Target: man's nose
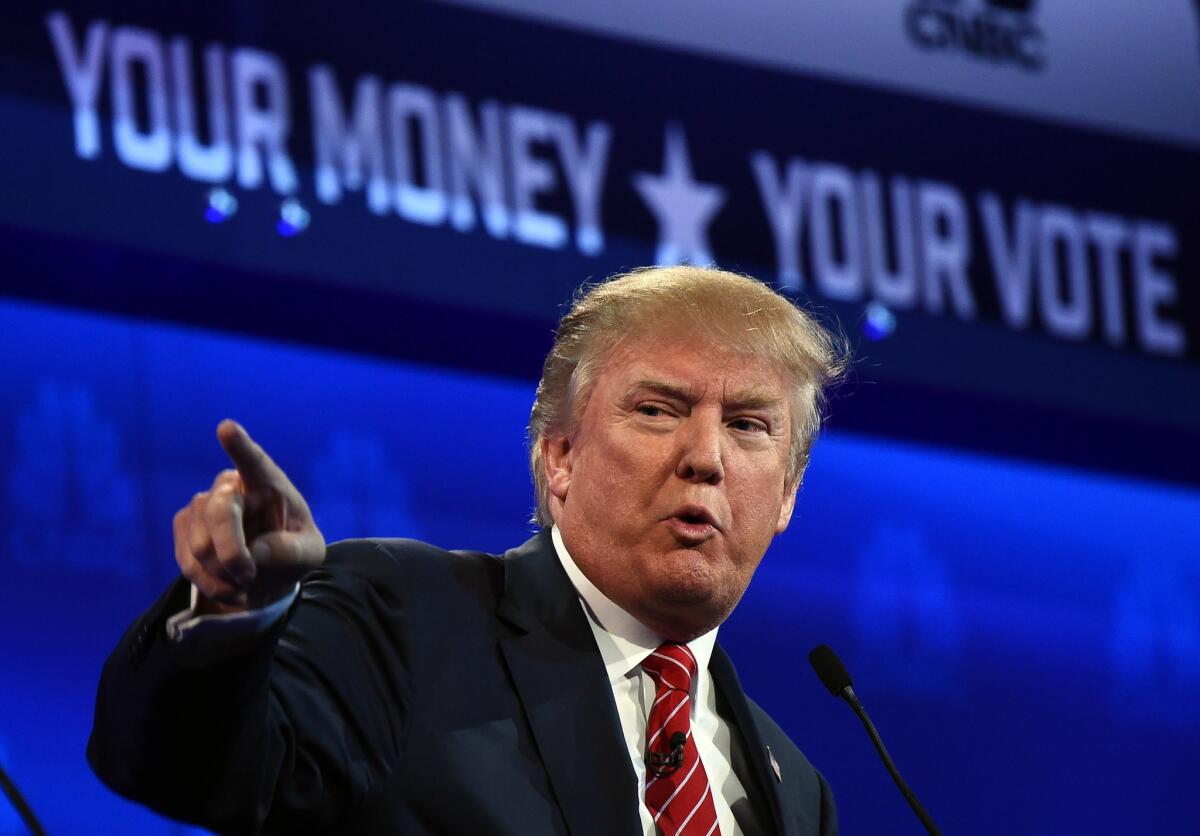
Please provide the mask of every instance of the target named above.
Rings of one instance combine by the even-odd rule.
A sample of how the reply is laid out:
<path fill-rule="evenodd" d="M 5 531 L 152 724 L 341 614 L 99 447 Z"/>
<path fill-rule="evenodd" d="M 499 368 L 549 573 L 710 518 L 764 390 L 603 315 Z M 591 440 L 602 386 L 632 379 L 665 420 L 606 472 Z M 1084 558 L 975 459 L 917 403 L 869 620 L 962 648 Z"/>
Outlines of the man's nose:
<path fill-rule="evenodd" d="M 676 474 L 687 481 L 717 484 L 723 479 L 722 424 L 721 419 L 694 413 L 687 420 L 679 435 L 680 447 Z"/>

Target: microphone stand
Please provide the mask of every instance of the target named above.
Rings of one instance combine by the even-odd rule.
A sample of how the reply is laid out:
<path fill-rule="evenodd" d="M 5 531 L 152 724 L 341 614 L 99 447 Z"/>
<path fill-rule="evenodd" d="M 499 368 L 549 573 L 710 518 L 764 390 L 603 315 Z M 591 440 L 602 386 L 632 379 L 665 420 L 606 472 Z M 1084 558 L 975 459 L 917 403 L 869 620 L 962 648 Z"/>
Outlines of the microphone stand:
<path fill-rule="evenodd" d="M 32 836 L 45 836 L 45 832 L 38 821 L 32 810 L 4 770 L 0 767 L 0 786 L 19 815 Z"/>
<path fill-rule="evenodd" d="M 850 685 L 841 689 L 840 697 L 848 703 L 861 721 L 872 741 L 876 750 L 893 780 L 928 833 L 932 836 L 942 836 L 940 830 L 904 780 L 894 762 L 887 751 L 879 734 L 861 702 Z"/>

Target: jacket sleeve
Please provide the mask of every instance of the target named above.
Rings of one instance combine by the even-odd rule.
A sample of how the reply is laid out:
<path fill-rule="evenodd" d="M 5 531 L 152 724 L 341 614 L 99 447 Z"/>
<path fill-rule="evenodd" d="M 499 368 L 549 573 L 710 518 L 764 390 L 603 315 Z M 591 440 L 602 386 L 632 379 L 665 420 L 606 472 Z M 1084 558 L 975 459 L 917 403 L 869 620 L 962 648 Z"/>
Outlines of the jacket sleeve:
<path fill-rule="evenodd" d="M 399 564 L 395 554 L 368 540 L 331 545 L 325 565 L 304 577 L 298 602 L 259 641 L 198 665 L 166 638 L 165 619 L 187 605 L 188 584 L 178 580 L 126 633 L 103 667 L 87 759 L 108 787 L 167 816 L 193 822 L 221 833 L 308 832 L 327 830 L 351 814 L 376 785 L 396 769 L 402 755 L 409 687 Z"/>

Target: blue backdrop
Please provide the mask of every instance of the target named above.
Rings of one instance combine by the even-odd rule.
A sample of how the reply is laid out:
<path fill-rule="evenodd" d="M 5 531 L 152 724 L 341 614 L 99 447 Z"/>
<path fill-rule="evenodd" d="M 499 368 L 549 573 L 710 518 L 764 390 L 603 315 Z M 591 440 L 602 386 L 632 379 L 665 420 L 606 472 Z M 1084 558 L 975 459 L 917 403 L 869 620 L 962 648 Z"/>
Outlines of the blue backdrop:
<path fill-rule="evenodd" d="M 916 831 L 854 718 L 815 681 L 803 656 L 822 640 L 841 650 L 903 770 L 949 834 L 1147 833 L 1197 833 L 1191 788 L 1198 771 L 1200 679 L 1200 490 L 833 431 L 819 442 L 792 527 L 776 543 L 722 636 L 747 686 L 828 775 L 839 798 L 846 834 Z M 102 661 L 126 625 L 173 577 L 170 516 L 224 464 L 212 430 L 226 414 L 243 420 L 305 491 L 327 536 L 405 534 L 451 546 L 502 550 L 526 538 L 531 501 L 522 430 L 533 394 L 533 381 L 490 377 L 12 302 L 0 304 L 0 396 L 8 407 L 0 417 L 1 530 L 0 641 L 0 760 L 20 783 L 52 833 L 177 833 L 187 831 L 111 796 L 89 772 L 83 758 L 94 688 Z M 14 814 L 0 807 L 0 833 L 20 832 Z M 796 660 L 779 671 L 779 654 Z"/>
<path fill-rule="evenodd" d="M 748 271 L 859 334 L 853 383 L 836 397 L 790 530 L 777 541 L 723 635 L 745 683 L 832 780 L 848 836 L 918 830 L 851 715 L 816 683 L 803 656 L 820 641 L 841 651 L 901 766 L 948 834 L 1200 833 L 1194 788 L 1200 753 L 1200 215 L 1200 5 L 1190 2 L 1066 4 L 1018 0 L 843 0 L 842 4 L 691 0 L 686 21 L 628 0 L 465 0 L 349 6 L 343 2 L 66 0 L 11 6 L 0 32 L 0 463 L 0 757 L 54 833 L 186 832 L 104 791 L 83 760 L 100 663 L 123 629 L 172 580 L 171 515 L 225 465 L 213 431 L 223 416 L 240 418 L 305 491 L 327 536 L 408 535 L 451 546 L 504 550 L 527 537 L 531 499 L 522 432 L 558 307 L 582 281 L 654 261 L 693 260 Z M 0 804 L 0 834 L 20 832 L 14 813 Z"/>

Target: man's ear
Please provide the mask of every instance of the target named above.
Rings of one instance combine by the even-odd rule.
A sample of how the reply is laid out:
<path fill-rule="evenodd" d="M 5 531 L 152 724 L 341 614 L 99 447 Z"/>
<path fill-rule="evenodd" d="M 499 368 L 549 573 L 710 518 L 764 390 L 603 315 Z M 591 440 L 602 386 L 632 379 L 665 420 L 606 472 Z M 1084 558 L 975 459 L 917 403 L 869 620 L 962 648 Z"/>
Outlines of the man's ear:
<path fill-rule="evenodd" d="M 564 432 L 551 435 L 544 435 L 540 442 L 547 483 L 551 495 L 561 501 L 565 501 L 571 478 L 571 471 L 573 462 L 571 441 Z"/>
<path fill-rule="evenodd" d="M 797 479 L 796 484 L 786 491 L 775 529 L 775 534 L 782 534 L 787 528 L 793 513 L 801 480 Z"/>

